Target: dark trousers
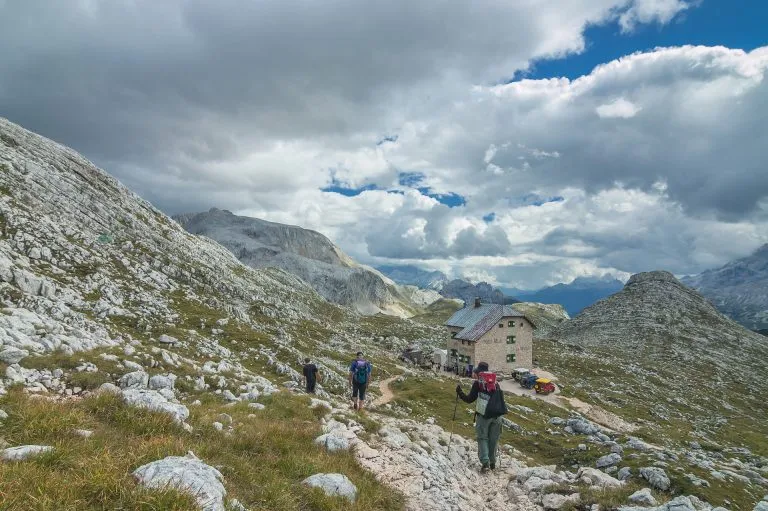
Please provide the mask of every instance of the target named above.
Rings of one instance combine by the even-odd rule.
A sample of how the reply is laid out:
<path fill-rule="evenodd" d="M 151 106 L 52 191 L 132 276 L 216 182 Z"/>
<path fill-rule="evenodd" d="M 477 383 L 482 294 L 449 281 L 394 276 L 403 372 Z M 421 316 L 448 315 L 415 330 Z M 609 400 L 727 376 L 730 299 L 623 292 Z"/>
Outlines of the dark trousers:
<path fill-rule="evenodd" d="M 306 384 L 306 392 L 309 393 L 315 393 L 316 380 L 312 379 L 307 379 Z"/>

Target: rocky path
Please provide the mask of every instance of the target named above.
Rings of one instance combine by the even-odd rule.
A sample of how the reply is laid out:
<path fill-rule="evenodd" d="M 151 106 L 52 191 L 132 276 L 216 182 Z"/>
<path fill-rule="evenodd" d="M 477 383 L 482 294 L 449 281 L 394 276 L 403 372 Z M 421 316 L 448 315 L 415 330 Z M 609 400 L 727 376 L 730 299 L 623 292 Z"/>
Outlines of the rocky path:
<path fill-rule="evenodd" d="M 397 377 L 393 376 L 384 380 L 379 383 L 379 389 L 382 395 L 371 404 L 374 406 L 380 406 L 388 403 L 392 401 L 395 397 L 389 386 Z"/>

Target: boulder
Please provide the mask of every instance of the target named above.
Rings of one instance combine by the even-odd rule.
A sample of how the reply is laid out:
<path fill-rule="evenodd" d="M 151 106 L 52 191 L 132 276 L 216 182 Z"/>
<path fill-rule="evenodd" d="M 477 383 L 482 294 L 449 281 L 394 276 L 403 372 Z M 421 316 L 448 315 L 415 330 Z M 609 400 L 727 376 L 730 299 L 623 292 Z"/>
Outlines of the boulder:
<path fill-rule="evenodd" d="M 553 494 L 547 494 L 542 497 L 542 505 L 545 510 L 559 510 L 568 503 L 578 503 L 580 500 L 580 494 L 577 493 L 569 495 Z"/>
<path fill-rule="evenodd" d="M 322 473 L 310 476 L 303 481 L 303 484 L 316 488 L 320 488 L 326 495 L 343 497 L 347 499 L 351 502 L 355 502 L 357 495 L 357 488 L 345 475 L 334 473 L 326 474 Z"/>
<path fill-rule="evenodd" d="M 159 337 L 158 342 L 162 344 L 166 344 L 173 345 L 179 342 L 177 338 L 164 334 Z"/>
<path fill-rule="evenodd" d="M 325 447 L 329 451 L 347 450 L 350 446 L 349 441 L 343 437 L 333 433 L 327 433 L 317 437 L 314 441 L 314 443 Z"/>
<path fill-rule="evenodd" d="M 670 484 L 670 480 L 664 470 L 658 467 L 645 467 L 640 469 L 640 476 L 648 482 L 652 488 L 663 491 L 669 490 Z"/>
<path fill-rule="evenodd" d="M 77 435 L 84 438 L 88 438 L 92 436 L 94 431 L 82 429 L 75 429 L 74 432 Z"/>
<path fill-rule="evenodd" d="M 160 375 L 156 375 L 151 377 L 148 384 L 149 388 L 153 390 L 168 389 L 173 389 L 175 384 L 176 376 L 171 374 L 166 376 Z"/>
<path fill-rule="evenodd" d="M 248 406 L 257 410 L 263 410 L 267 407 L 266 406 L 260 403 L 249 403 Z"/>
<path fill-rule="evenodd" d="M 126 359 L 123 360 L 123 365 L 128 369 L 134 371 L 142 371 L 143 367 L 139 364 L 133 361 Z"/>
<path fill-rule="evenodd" d="M 588 435 L 592 435 L 596 434 L 600 432 L 600 428 L 593 423 L 585 419 L 579 417 L 575 418 L 568 419 L 567 424 L 571 429 L 574 433 Z"/>
<path fill-rule="evenodd" d="M 596 468 L 602 468 L 614 466 L 623 461 L 620 455 L 616 453 L 612 453 L 599 458 L 596 462 Z"/>
<path fill-rule="evenodd" d="M 645 488 L 640 490 L 639 490 L 629 496 L 628 500 L 633 503 L 642 505 L 653 506 L 657 505 L 657 501 L 653 496 L 649 488 Z"/>
<path fill-rule="evenodd" d="M 0 420 L 4 420 L 8 418 L 8 414 L 4 410 L 0 409 Z"/>
<path fill-rule="evenodd" d="M 19 349 L 15 347 L 6 347 L 0 351 L 0 360 L 6 364 L 11 365 L 19 363 L 23 359 L 29 355 L 29 353 L 27 350 Z"/>
<path fill-rule="evenodd" d="M 597 469 L 588 467 L 581 467 L 576 476 L 577 479 L 584 484 L 606 488 L 618 487 L 623 485 L 623 482 Z"/>
<path fill-rule="evenodd" d="M 764 496 L 763 500 L 757 503 L 753 511 L 768 511 L 768 495 L 767 495 L 765 496 Z"/>
<path fill-rule="evenodd" d="M 193 495 L 203 511 L 225 511 L 224 500 L 226 491 L 222 483 L 223 477 L 219 471 L 203 462 L 190 453 L 184 457 L 172 456 L 143 465 L 134 471 L 133 475 L 139 483 L 147 487 L 159 489 L 171 487 Z"/>
<path fill-rule="evenodd" d="M 617 477 L 619 480 L 624 481 L 628 480 L 631 476 L 631 469 L 628 467 L 622 467 L 618 472 Z"/>
<path fill-rule="evenodd" d="M 145 388 L 147 387 L 149 380 L 149 375 L 145 372 L 140 370 L 128 373 L 122 376 L 118 381 L 120 387 L 124 389 Z"/>
<path fill-rule="evenodd" d="M 19 461 L 42 454 L 53 451 L 53 446 L 35 445 L 25 445 L 5 449 L 1 451 L 0 458 L 6 461 Z"/>
<path fill-rule="evenodd" d="M 169 414 L 179 423 L 183 423 L 189 416 L 189 411 L 186 406 L 171 402 L 159 392 L 153 390 L 131 389 L 127 389 L 122 392 L 123 400 L 129 405 Z"/>

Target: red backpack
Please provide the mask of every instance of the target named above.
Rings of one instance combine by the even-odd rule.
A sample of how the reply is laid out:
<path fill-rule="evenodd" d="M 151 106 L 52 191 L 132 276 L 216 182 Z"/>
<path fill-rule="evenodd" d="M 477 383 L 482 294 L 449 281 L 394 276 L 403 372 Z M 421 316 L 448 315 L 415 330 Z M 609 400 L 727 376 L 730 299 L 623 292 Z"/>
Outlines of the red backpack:
<path fill-rule="evenodd" d="M 479 372 L 478 375 L 478 380 L 480 391 L 488 393 L 494 392 L 497 388 L 497 377 L 496 373 L 490 372 Z"/>

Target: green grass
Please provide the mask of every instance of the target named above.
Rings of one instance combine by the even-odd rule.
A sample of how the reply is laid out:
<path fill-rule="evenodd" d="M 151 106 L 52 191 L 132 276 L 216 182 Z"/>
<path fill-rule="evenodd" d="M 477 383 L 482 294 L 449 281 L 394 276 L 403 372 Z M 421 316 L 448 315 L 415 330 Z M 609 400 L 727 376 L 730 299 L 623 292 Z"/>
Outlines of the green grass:
<path fill-rule="evenodd" d="M 2 435 L 11 445 L 40 444 L 55 446 L 54 453 L 21 462 L 0 464 L 0 509 L 72 510 L 101 509 L 195 509 L 194 503 L 189 497 L 174 491 L 150 491 L 136 485 L 131 474 L 138 466 L 171 455 L 185 455 L 189 449 L 204 461 L 222 471 L 229 498 L 237 498 L 250 509 L 321 510 L 371 509 L 376 510 L 395 510 L 404 508 L 404 499 L 401 495 L 380 484 L 373 475 L 360 468 L 351 452 L 329 453 L 311 442 L 320 432 L 318 419 L 325 411 L 309 409 L 308 398 L 281 393 L 263 400 L 267 410 L 257 412 L 243 404 L 192 407 L 189 421 L 195 428 L 191 435 L 165 415 L 128 407 L 112 395 L 93 396 L 77 402 L 58 403 L 28 397 L 18 389 L 0 400 L 0 405 L 10 416 L 3 424 Z M 305 488 L 299 482 L 317 472 L 336 472 L 346 474 L 359 489 L 359 497 L 355 505 Z M 232 416 L 235 434 L 229 436 L 214 430 L 211 425 L 222 412 Z M 72 433 L 77 428 L 94 430 L 94 435 L 86 441 Z"/>

